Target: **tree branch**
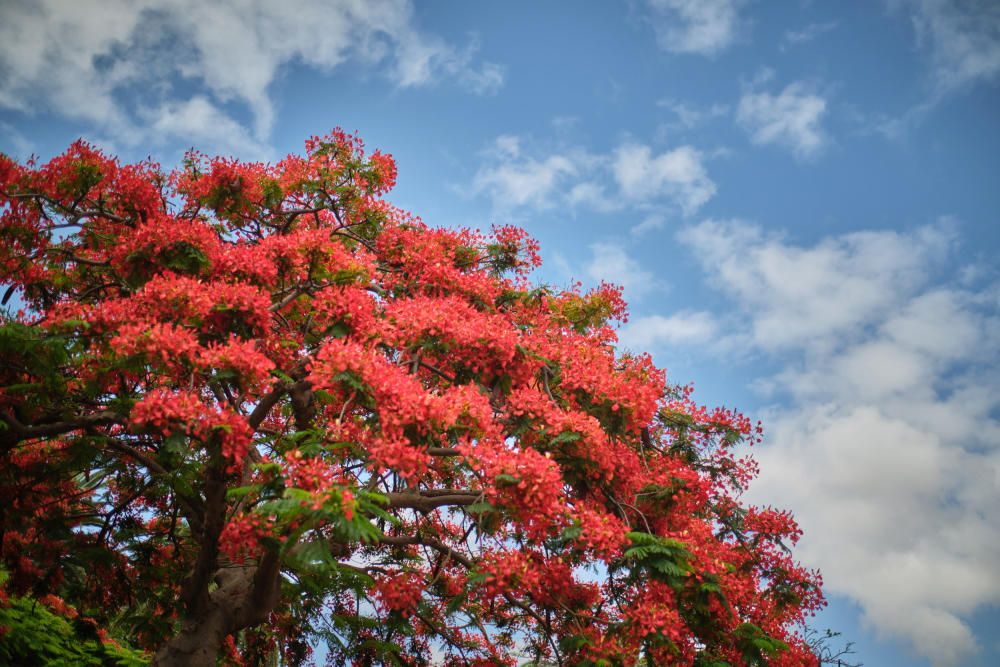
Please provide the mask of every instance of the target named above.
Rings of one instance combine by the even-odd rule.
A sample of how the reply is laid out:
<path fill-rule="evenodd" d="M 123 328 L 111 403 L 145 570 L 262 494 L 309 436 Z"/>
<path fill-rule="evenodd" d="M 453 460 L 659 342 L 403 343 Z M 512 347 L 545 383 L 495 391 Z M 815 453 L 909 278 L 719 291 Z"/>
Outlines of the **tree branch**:
<path fill-rule="evenodd" d="M 263 396 L 249 416 L 247 420 L 251 428 L 256 430 L 266 418 L 272 408 L 279 402 L 281 398 L 290 388 L 286 383 L 280 384 L 267 394 Z"/>
<path fill-rule="evenodd" d="M 402 493 L 391 492 L 387 494 L 389 501 L 389 507 L 394 509 L 405 508 L 416 509 L 422 512 L 429 512 L 444 506 L 465 506 L 473 504 L 482 498 L 482 492 L 458 492 L 451 494 L 428 496 L 410 492 Z"/>
<path fill-rule="evenodd" d="M 16 444 L 22 440 L 59 435 L 92 426 L 103 425 L 115 423 L 124 424 L 124 417 L 112 411 L 103 411 L 89 415 L 83 415 L 71 420 L 62 421 L 32 425 L 26 425 L 22 423 L 10 412 L 0 415 L 0 419 L 8 425 L 8 432 L 0 437 L 4 441 L 10 444 Z M 13 440 L 10 434 L 14 434 Z"/>

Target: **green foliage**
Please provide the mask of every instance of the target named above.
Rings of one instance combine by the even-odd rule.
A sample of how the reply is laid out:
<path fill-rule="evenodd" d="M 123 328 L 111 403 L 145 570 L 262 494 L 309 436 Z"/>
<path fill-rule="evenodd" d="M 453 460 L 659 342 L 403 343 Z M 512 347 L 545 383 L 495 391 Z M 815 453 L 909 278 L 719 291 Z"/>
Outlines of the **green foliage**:
<path fill-rule="evenodd" d="M 9 606 L 0 607 L 0 628 L 7 630 L 0 635 L 0 663 L 25 667 L 43 666 L 50 667 L 139 667 L 148 664 L 148 659 L 140 652 L 110 643 L 101 642 L 94 627 L 81 620 L 71 621 L 56 615 L 38 601 L 25 597 L 11 599 Z"/>
<path fill-rule="evenodd" d="M 741 651 L 744 662 L 748 667 L 767 666 L 769 658 L 773 658 L 781 652 L 789 649 L 789 645 L 784 642 L 769 636 L 759 627 L 750 623 L 743 623 L 734 630 L 733 634 L 737 639 L 737 644 Z"/>
<path fill-rule="evenodd" d="M 654 578 L 663 581 L 675 589 L 681 588 L 686 580 L 693 572 L 691 561 L 693 556 L 684 543 L 670 538 L 665 538 L 641 532 L 629 532 L 628 536 L 633 545 L 624 552 L 625 559 L 634 563 L 633 571 L 646 570 Z"/>
<path fill-rule="evenodd" d="M 49 401 L 65 392 L 65 382 L 63 370 L 69 359 L 68 348 L 68 341 L 58 336 L 43 337 L 38 335 L 37 329 L 14 321 L 4 321 L 0 327 L 0 355 L 8 365 L 23 371 L 30 378 L 18 384 L 7 384 L 4 388 L 4 394 L 31 397 L 41 394 L 48 397 Z"/>
<path fill-rule="evenodd" d="M 575 294 L 564 295 L 560 313 L 575 330 L 581 333 L 599 328 L 607 324 L 613 315 L 613 306 L 603 294 L 597 293 L 583 295 Z"/>

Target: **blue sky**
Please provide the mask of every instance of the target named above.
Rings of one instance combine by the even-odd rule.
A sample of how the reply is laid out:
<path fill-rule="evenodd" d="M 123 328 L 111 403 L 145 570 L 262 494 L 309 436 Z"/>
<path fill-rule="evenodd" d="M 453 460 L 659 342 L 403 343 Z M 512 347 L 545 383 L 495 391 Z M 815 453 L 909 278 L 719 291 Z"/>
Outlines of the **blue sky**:
<path fill-rule="evenodd" d="M 521 224 L 542 242 L 545 265 L 537 277 L 553 283 L 614 281 L 623 284 L 633 317 L 620 333 L 623 347 L 651 351 L 676 382 L 694 381 L 703 402 L 738 406 L 766 423 L 767 437 L 756 453 L 763 471 L 750 499 L 793 508 L 806 532 L 797 555 L 824 572 L 830 605 L 817 624 L 843 630 L 867 665 L 995 665 L 1000 656 L 1000 316 L 1000 5 L 990 0 L 908 0 L 825 2 L 798 0 L 635 0 L 474 3 L 393 0 L 252 2 L 199 0 L 68 2 L 5 1 L 0 8 L 0 150 L 19 157 L 53 155 L 80 135 L 130 161 L 152 155 L 170 167 L 188 147 L 266 161 L 301 149 L 303 138 L 340 125 L 398 158 L 400 178 L 391 200 L 435 225 Z"/>

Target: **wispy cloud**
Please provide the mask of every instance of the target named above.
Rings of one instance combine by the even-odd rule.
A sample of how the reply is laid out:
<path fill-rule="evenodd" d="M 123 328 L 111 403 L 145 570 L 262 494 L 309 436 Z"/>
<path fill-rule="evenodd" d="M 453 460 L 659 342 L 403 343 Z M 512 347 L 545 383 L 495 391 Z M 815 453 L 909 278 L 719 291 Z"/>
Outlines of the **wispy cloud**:
<path fill-rule="evenodd" d="M 800 159 L 812 158 L 819 154 L 829 141 L 821 123 L 827 110 L 827 101 L 803 82 L 795 82 L 788 85 L 778 94 L 749 90 L 742 95 L 737 110 L 736 118 L 755 144 L 775 144 L 789 149 Z"/>
<path fill-rule="evenodd" d="M 197 115 L 217 118 L 226 103 L 237 101 L 251 112 L 253 140 L 260 142 L 268 138 L 277 113 L 270 89 L 283 67 L 295 62 L 330 71 L 349 62 L 377 66 L 400 88 L 429 85 L 448 79 L 479 94 L 494 93 L 504 80 L 503 68 L 493 63 L 475 63 L 475 42 L 460 49 L 417 29 L 410 0 L 376 0 L 364 2 L 297 1 L 293 11 L 281 4 L 227 0 L 207 3 L 196 0 L 96 0 L 80 2 L 14 0 L 0 4 L 0 107 L 28 113 L 46 112 L 84 122 L 129 144 L 148 138 L 139 111 L 162 106 L 162 114 L 174 117 L 186 108 L 186 129 Z M 194 86 L 195 94 L 179 93 Z M 208 115 L 208 104 L 216 111 Z"/>
<path fill-rule="evenodd" d="M 710 120 L 727 116 L 730 112 L 729 105 L 718 103 L 702 108 L 674 99 L 667 98 L 657 102 L 658 106 L 668 109 L 675 115 L 676 122 L 669 124 L 667 128 L 690 129 Z"/>
<path fill-rule="evenodd" d="M 35 146 L 33 142 L 26 137 L 13 126 L 4 122 L 0 122 L 0 134 L 4 139 L 4 143 L 10 146 L 9 154 L 16 159 L 24 161 L 35 152 Z"/>
<path fill-rule="evenodd" d="M 796 30 L 786 30 L 783 37 L 782 51 L 791 46 L 796 46 L 810 42 L 816 39 L 822 35 L 835 29 L 839 26 L 839 21 L 830 21 L 826 22 L 814 22 Z"/>
<path fill-rule="evenodd" d="M 997 81 L 1000 76 L 1000 4 L 991 0 L 968 0 L 961 2 L 946 0 L 890 0 L 890 6 L 907 14 L 912 22 L 919 45 L 930 55 L 933 79 L 941 92 L 949 92 L 982 82 Z"/>
<path fill-rule="evenodd" d="M 923 122 L 925 118 L 935 110 L 942 101 L 978 85 L 995 85 L 1000 79 L 1000 4 L 989 0 L 967 0 L 959 3 L 946 0 L 885 0 L 891 9 L 908 19 L 912 25 L 918 46 L 927 56 L 929 89 L 924 98 L 900 115 L 873 114 L 866 122 L 869 128 L 891 138 L 898 138 Z"/>
<path fill-rule="evenodd" d="M 738 37 L 743 26 L 739 13 L 744 0 L 644 0 L 647 20 L 653 25 L 660 47 L 669 52 L 714 55 L 728 48 Z"/>
<path fill-rule="evenodd" d="M 654 231 L 662 229 L 666 226 L 667 221 L 665 217 L 657 213 L 651 213 L 630 229 L 630 233 L 634 236 L 641 236 Z"/>
<path fill-rule="evenodd" d="M 976 641 L 965 619 L 977 608 L 1000 603 L 1000 582 L 995 575 L 995 559 L 1000 550 L 1000 418 L 1000 284 L 967 284 L 960 280 L 932 281 L 954 261 L 955 228 L 945 220 L 912 232 L 874 231 L 831 237 L 812 245 L 799 245 L 745 222 L 707 222 L 689 227 L 679 237 L 696 252 L 713 284 L 735 297 L 737 317 L 748 322 L 744 343 L 768 355 L 780 368 L 761 384 L 789 399 L 769 413 L 767 442 L 757 452 L 763 474 L 751 491 L 753 500 L 794 508 L 806 534 L 797 553 L 807 564 L 822 568 L 827 590 L 849 596 L 861 605 L 865 618 L 882 632 L 902 638 L 937 665 L 955 665 L 976 649 Z"/>

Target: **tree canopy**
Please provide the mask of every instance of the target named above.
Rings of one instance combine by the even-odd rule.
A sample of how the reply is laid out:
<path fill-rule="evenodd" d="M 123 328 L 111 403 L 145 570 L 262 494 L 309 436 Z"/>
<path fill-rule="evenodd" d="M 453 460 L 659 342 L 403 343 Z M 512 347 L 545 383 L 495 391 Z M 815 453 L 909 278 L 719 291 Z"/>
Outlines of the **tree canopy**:
<path fill-rule="evenodd" d="M 788 549 L 800 533 L 789 513 L 740 501 L 756 469 L 740 447 L 760 439 L 760 427 L 735 411 L 698 406 L 687 386 L 670 384 L 648 355 L 620 351 L 613 326 L 627 317 L 620 289 L 606 284 L 589 291 L 532 285 L 528 275 L 539 263 L 537 244 L 518 228 L 498 227 L 488 233 L 431 227 L 383 199 L 396 180 L 394 159 L 378 150 L 367 156 L 359 138 L 337 130 L 273 165 L 191 154 L 169 173 L 153 163 L 123 164 L 80 141 L 44 165 L 0 157 L 0 279 L 13 306 L 0 323 L 0 554 L 7 579 L 0 595 L 0 624 L 30 598 L 57 620 L 87 618 L 103 642 L 141 650 L 155 665 L 300 664 L 316 640 L 335 665 L 817 665 L 799 630 L 804 618 L 823 604 L 818 574 L 797 566 Z"/>

